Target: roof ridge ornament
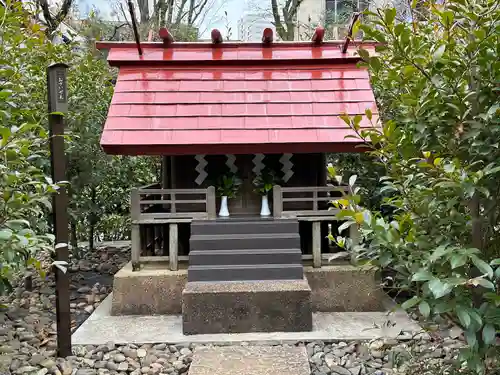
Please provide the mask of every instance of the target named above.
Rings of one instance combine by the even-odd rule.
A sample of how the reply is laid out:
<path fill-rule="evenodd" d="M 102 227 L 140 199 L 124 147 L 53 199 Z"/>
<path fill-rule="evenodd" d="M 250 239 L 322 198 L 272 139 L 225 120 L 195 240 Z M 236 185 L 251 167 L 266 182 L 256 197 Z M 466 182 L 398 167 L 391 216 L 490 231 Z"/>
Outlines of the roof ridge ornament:
<path fill-rule="evenodd" d="M 312 37 L 312 42 L 316 44 L 321 44 L 323 41 L 325 33 L 325 29 L 323 27 L 319 26 L 315 29 L 315 31 Z"/>
<path fill-rule="evenodd" d="M 270 28 L 265 28 L 263 31 L 262 39 L 262 43 L 265 45 L 270 45 L 273 41 L 273 30 Z"/>
<path fill-rule="evenodd" d="M 164 45 L 169 45 L 173 43 L 175 41 L 173 36 L 169 31 L 167 28 L 163 27 L 161 29 L 160 27 L 159 34 L 160 37 L 163 41 Z"/>
<path fill-rule="evenodd" d="M 211 32 L 211 39 L 213 44 L 219 44 L 223 43 L 223 39 L 222 35 L 218 29 L 213 29 Z"/>

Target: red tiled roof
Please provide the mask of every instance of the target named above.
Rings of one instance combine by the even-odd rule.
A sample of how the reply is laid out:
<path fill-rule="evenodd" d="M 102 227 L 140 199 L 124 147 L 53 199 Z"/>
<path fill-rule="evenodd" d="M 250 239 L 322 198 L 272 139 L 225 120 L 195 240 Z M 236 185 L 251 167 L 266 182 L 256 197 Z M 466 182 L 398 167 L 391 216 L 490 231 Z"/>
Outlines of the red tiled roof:
<path fill-rule="evenodd" d="M 236 48 L 213 47 L 209 46 L 193 48 L 146 48 L 142 59 L 133 48 L 111 49 L 108 59 L 111 64 L 120 66 L 118 79 L 100 144 L 106 152 L 116 154 L 195 154 L 311 152 L 353 151 L 359 141 L 344 137 L 354 134 L 339 117 L 342 113 L 363 115 L 367 107 L 377 113 L 367 71 L 358 67 L 352 53 L 343 56 L 337 46 L 294 46 L 259 48 L 254 47 Z M 362 120 L 361 127 L 371 126 L 366 118 Z M 263 58 L 263 53 L 273 56 Z M 215 52 L 219 58 L 212 58 Z"/>

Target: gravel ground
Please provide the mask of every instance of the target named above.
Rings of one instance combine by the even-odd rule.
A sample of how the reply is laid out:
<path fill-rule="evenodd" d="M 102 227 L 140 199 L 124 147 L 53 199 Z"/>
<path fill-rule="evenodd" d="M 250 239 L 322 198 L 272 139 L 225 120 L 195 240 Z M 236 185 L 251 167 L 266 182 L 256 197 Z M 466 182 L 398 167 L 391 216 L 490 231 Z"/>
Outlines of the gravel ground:
<path fill-rule="evenodd" d="M 3 297 L 0 302 L 8 306 L 0 310 L 0 374 L 59 375 L 141 375 L 178 375 L 187 373 L 196 345 L 179 346 L 162 343 L 154 345 L 116 345 L 112 343 L 99 346 L 73 346 L 73 356 L 65 358 L 56 358 L 56 340 L 54 279 L 50 275 L 44 279 L 34 278 L 33 291 L 28 292 L 18 287 L 9 297 Z M 429 368 L 444 368 L 453 361 L 463 343 L 459 339 L 460 333 L 455 330 L 439 336 L 434 342 L 424 341 L 400 342 L 396 340 L 378 340 L 367 343 L 354 342 L 326 343 L 321 342 L 295 343 L 306 347 L 313 375 L 416 374 L 411 364 L 418 358 L 419 367 L 422 363 Z M 113 247 L 103 247 L 87 253 L 86 259 L 73 262 L 70 267 L 71 285 L 71 309 L 74 330 L 88 317 L 111 290 L 113 274 L 127 262 L 130 252 L 127 244 Z M 429 370 L 428 375 L 438 374 L 433 370 Z"/>

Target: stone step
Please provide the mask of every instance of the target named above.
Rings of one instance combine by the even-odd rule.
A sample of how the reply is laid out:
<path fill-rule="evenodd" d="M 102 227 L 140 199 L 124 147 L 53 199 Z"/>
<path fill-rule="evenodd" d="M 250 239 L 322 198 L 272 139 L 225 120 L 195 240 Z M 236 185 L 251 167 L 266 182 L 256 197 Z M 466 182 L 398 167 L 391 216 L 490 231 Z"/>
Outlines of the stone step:
<path fill-rule="evenodd" d="M 302 264 L 260 264 L 242 265 L 239 264 L 235 265 L 190 265 L 188 268 L 188 281 L 234 281 L 257 280 L 301 280 L 303 277 L 303 268 Z"/>
<path fill-rule="evenodd" d="M 236 234 L 214 235 L 191 235 L 190 242 L 190 250 L 229 250 L 252 249 L 281 249 L 300 248 L 300 237 L 298 233 L 254 234 Z"/>
<path fill-rule="evenodd" d="M 190 368 L 189 375 L 310 375 L 310 367 L 305 347 L 263 346 L 234 346 L 202 347 L 196 348 Z"/>
<path fill-rule="evenodd" d="M 229 265 L 238 264 L 242 265 L 261 264 L 301 264 L 302 255 L 299 248 L 293 249 L 249 249 L 229 251 L 225 250 L 194 250 L 189 252 L 189 265 Z"/>
<path fill-rule="evenodd" d="M 242 220 L 234 221 L 236 220 L 226 221 L 219 220 L 217 221 L 194 221 L 191 225 L 191 235 L 208 235 L 241 234 L 254 234 L 258 233 L 262 234 L 267 233 L 298 233 L 298 221 L 294 220 L 268 220 L 256 221 Z"/>
<path fill-rule="evenodd" d="M 237 333 L 250 332 L 299 332 L 312 330 L 312 303 L 311 290 L 306 279 L 295 280 L 243 281 L 195 282 L 188 281 L 182 295 L 183 334 Z"/>

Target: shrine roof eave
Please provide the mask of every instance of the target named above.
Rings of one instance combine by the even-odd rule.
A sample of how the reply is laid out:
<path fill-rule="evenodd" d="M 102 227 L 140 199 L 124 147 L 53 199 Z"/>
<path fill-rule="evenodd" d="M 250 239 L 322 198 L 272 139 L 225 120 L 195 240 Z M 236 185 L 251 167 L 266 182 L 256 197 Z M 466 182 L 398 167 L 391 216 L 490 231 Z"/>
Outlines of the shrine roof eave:
<path fill-rule="evenodd" d="M 197 144 L 185 145 L 138 145 L 130 144 L 126 145 L 112 144 L 107 145 L 100 142 L 104 152 L 111 155 L 144 156 L 171 156 L 204 154 L 208 155 L 229 154 L 254 154 L 258 153 L 267 154 L 273 154 L 290 153 L 294 154 L 303 153 L 361 153 L 366 152 L 370 149 L 361 141 L 339 142 L 308 143 L 294 144 L 288 143 L 278 144 L 229 144 L 223 145 L 217 144 L 195 145 Z"/>
<path fill-rule="evenodd" d="M 116 67 L 125 66 L 149 66 L 187 64 L 192 66 L 207 65 L 227 65 L 231 66 L 260 65 L 278 65 L 284 63 L 300 64 L 314 62 L 315 64 L 332 63 L 355 63 L 361 60 L 357 52 L 360 47 L 369 50 L 372 55 L 375 51 L 376 43 L 351 43 L 346 53 L 342 53 L 340 40 L 318 44 L 307 42 L 278 42 L 267 46 L 260 43 L 229 42 L 215 45 L 211 43 L 198 42 L 165 44 L 160 42 L 141 43 L 142 55 L 138 53 L 136 44 L 131 42 L 100 42 L 96 43 L 97 48 L 104 50 L 109 50 L 108 59 L 109 64 Z"/>

